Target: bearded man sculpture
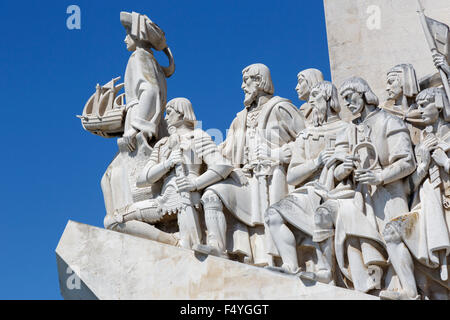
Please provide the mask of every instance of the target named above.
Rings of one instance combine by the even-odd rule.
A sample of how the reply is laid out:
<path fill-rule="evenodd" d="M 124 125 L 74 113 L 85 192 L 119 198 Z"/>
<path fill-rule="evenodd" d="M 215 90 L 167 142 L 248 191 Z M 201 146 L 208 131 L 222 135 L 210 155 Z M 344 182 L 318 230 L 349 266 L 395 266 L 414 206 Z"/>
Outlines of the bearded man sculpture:
<path fill-rule="evenodd" d="M 214 252 L 220 255 L 227 251 L 227 226 L 224 208 L 236 221 L 232 248 L 227 252 L 241 254 L 247 261 L 257 265 L 269 265 L 273 263 L 273 258 L 277 253 L 269 233 L 264 225 L 263 215 L 268 206 L 284 198 L 289 193 L 286 181 L 286 169 L 291 157 L 290 145 L 301 130 L 305 128 L 304 119 L 296 107 L 288 100 L 273 95 L 274 88 L 268 67 L 262 64 L 253 64 L 243 69 L 243 79 L 242 88 L 245 94 L 244 108 L 233 121 L 228 132 L 227 139 L 219 147 L 226 158 L 230 160 L 235 168 L 233 178 L 216 184 L 207 188 L 202 200 L 205 212 L 205 218 L 208 231 L 208 243 L 201 250 L 205 252 Z M 248 227 L 253 228 L 249 232 Z"/>
<path fill-rule="evenodd" d="M 344 133 L 339 135 L 336 142 L 336 150 L 346 150 L 347 154 L 345 161 L 335 169 L 335 176 L 341 180 L 349 176 L 356 193 L 351 201 L 354 208 L 352 214 L 347 216 L 341 225 L 345 230 L 335 232 L 340 234 L 341 243 L 335 249 L 342 253 L 336 257 L 343 275 L 352 282 L 355 289 L 364 292 L 381 288 L 383 268 L 387 264 L 386 255 L 386 249 L 381 235 L 387 222 L 409 211 L 408 200 L 408 193 L 405 187 L 404 178 L 413 173 L 416 168 L 413 150 L 408 129 L 402 120 L 378 108 L 378 99 L 364 79 L 354 77 L 345 81 L 340 89 L 340 93 L 345 100 L 348 109 L 356 117 Z M 356 222 L 360 216 L 364 216 L 366 221 L 364 225 Z M 347 254 L 346 264 L 342 255 L 345 250 Z M 346 249 L 341 248 L 346 242 Z"/>
<path fill-rule="evenodd" d="M 297 252 L 297 243 L 315 248 L 318 264 L 313 277 L 324 283 L 334 283 L 333 274 L 333 250 L 323 233 L 315 232 L 319 229 L 324 230 L 330 226 L 320 222 L 324 219 L 315 219 L 314 215 L 321 201 L 321 197 L 315 192 L 319 189 L 323 191 L 332 191 L 339 182 L 334 178 L 334 170 L 339 160 L 333 156 L 336 137 L 339 132 L 345 131 L 348 124 L 339 118 L 340 107 L 338 93 L 336 88 L 331 82 L 322 82 L 312 88 L 308 104 L 312 109 L 311 114 L 312 126 L 305 129 L 298 136 L 293 147 L 293 155 L 287 173 L 287 180 L 289 184 L 299 187 L 288 196 L 270 207 L 264 214 L 272 236 L 283 262 L 281 271 L 289 273 L 298 273 L 299 267 Z M 305 240 L 312 240 L 307 243 L 301 243 Z M 295 233 L 288 226 L 294 227 Z M 318 221 L 317 226 L 314 220 Z"/>

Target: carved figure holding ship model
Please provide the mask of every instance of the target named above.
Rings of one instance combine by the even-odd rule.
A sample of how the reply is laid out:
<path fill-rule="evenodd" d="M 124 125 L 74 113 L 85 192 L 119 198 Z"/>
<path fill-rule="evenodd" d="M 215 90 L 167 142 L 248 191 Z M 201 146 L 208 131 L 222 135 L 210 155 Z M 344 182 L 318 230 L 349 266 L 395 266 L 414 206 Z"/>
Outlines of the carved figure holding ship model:
<path fill-rule="evenodd" d="M 159 138 L 167 135 L 167 129 L 162 119 L 166 102 L 167 89 L 166 84 L 166 78 L 172 75 L 175 69 L 173 57 L 166 43 L 164 32 L 146 16 L 136 13 L 121 12 L 120 17 L 121 24 L 125 27 L 127 35 L 125 41 L 128 50 L 132 52 L 126 68 L 124 84 L 116 85 L 115 83 L 119 78 L 114 79 L 103 87 L 97 86 L 96 92 L 88 102 L 83 112 L 82 121 L 84 128 L 93 133 L 107 138 L 120 137 L 117 142 L 120 151 L 108 167 L 101 181 L 107 216 L 112 217 L 116 211 L 123 211 L 132 204 L 157 196 L 157 192 L 153 187 L 143 188 L 136 188 L 137 176 L 147 162 L 154 145 Z M 153 55 L 152 50 L 163 50 L 168 57 L 170 64 L 167 68 L 160 66 Z M 117 96 L 118 91 L 124 86 L 125 93 Z"/>
<path fill-rule="evenodd" d="M 155 142 L 161 135 L 161 131 L 160 122 L 164 113 L 164 108 L 166 103 L 167 87 L 165 78 L 172 75 L 175 67 L 173 58 L 170 49 L 167 47 L 164 32 L 146 16 L 133 12 L 134 13 L 121 12 L 120 19 L 127 32 L 125 42 L 128 50 L 133 52 L 130 56 L 125 74 L 125 90 L 127 115 L 125 121 L 123 140 L 119 142 L 119 146 L 122 144 L 126 146 L 131 153 L 136 147 L 136 142 L 135 138 L 138 133 L 142 132 L 148 141 L 155 139 Z M 168 57 L 171 65 L 167 68 L 161 67 L 153 56 L 152 49 L 159 50 L 163 50 Z"/>

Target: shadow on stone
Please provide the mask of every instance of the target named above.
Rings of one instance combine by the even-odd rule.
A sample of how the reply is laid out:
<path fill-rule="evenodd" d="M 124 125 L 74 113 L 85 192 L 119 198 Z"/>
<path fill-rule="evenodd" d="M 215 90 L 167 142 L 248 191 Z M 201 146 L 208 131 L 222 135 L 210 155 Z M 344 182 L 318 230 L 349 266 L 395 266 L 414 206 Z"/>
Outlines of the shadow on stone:
<path fill-rule="evenodd" d="M 307 279 L 306 279 L 299 277 L 299 278 L 301 281 L 305 286 L 306 287 L 311 287 L 316 285 L 317 283 L 318 282 L 313 280 Z"/>
<path fill-rule="evenodd" d="M 99 300 L 98 298 L 81 279 L 61 257 L 56 253 L 56 258 L 59 277 L 60 290 L 62 297 L 66 300 Z"/>
<path fill-rule="evenodd" d="M 206 254 L 196 251 L 194 251 L 194 255 L 196 258 L 198 260 L 202 262 L 205 261 L 208 256 L 208 254 Z"/>

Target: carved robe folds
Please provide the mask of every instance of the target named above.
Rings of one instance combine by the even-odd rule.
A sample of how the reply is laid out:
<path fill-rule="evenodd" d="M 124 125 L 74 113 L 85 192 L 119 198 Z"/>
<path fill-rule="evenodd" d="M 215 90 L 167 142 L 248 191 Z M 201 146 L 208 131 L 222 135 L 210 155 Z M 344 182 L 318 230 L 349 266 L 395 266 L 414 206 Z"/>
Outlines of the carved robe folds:
<path fill-rule="evenodd" d="M 381 109 L 377 109 L 366 116 L 364 122 L 357 118 L 349 127 L 346 132 L 338 137 L 336 144 L 337 149 L 342 148 L 352 152 L 356 145 L 362 142 L 371 142 L 378 153 L 378 160 L 373 171 L 380 173 L 383 182 L 379 185 L 369 185 L 356 182 L 355 187 L 355 198 L 350 200 L 344 200 L 338 215 L 338 222 L 336 226 L 336 257 L 340 268 L 344 275 L 353 282 L 354 289 L 365 292 L 380 286 L 379 279 L 372 279 L 369 275 L 368 265 L 386 265 L 386 258 L 383 252 L 384 242 L 380 237 L 387 222 L 408 212 L 408 190 L 404 178 L 411 174 L 416 167 L 409 131 L 403 121 Z M 350 250 L 360 252 L 360 259 L 348 259 L 348 265 L 343 256 L 346 251 L 348 255 Z M 364 168 L 368 168 L 369 153 L 363 154 L 361 156 L 361 163 Z M 358 212 L 352 215 L 343 212 L 347 206 L 352 206 Z M 364 215 L 368 223 L 364 223 L 364 227 L 356 228 L 362 214 Z M 346 241 L 351 237 L 356 237 L 360 243 L 349 245 Z M 339 179 L 343 169 L 338 167 L 335 173 Z M 345 204 L 346 201 L 350 201 L 354 203 Z"/>
<path fill-rule="evenodd" d="M 235 168 L 234 179 L 228 179 L 207 188 L 217 194 L 226 208 L 241 224 L 236 226 L 237 230 L 233 235 L 234 239 L 230 252 L 238 252 L 253 258 L 254 264 L 267 265 L 267 252 L 276 256 L 277 253 L 268 232 L 261 231 L 253 237 L 250 244 L 246 226 L 253 227 L 264 224 L 263 215 L 268 205 L 278 202 L 288 194 L 288 186 L 286 180 L 287 163 L 280 163 L 279 159 L 271 160 L 267 174 L 261 173 L 259 179 L 257 178 L 259 160 L 255 158 L 257 144 L 264 144 L 271 150 L 287 148 L 289 143 L 293 142 L 300 131 L 305 127 L 303 117 L 295 106 L 291 104 L 289 100 L 275 96 L 262 105 L 258 106 L 259 111 L 252 124 L 248 118 L 248 109 L 239 112 L 231 125 L 226 140 L 220 147 L 224 156 L 231 161 Z M 262 190 L 261 179 L 265 180 L 267 190 Z M 236 178 L 241 175 L 241 179 Z M 264 195 L 267 200 L 263 199 Z"/>
<path fill-rule="evenodd" d="M 449 207 L 450 195 L 450 179 L 448 169 L 438 166 L 432 159 L 426 176 L 415 192 L 414 206 L 411 212 L 391 221 L 389 225 L 394 227 L 415 258 L 424 265 L 431 268 L 436 268 L 440 265 L 439 254 L 439 250 L 444 250 L 447 256 L 450 252 L 450 243 L 449 239 L 450 221 L 450 211 Z M 449 156 L 450 150 L 450 126 L 441 120 L 435 132 L 428 133 L 424 130 L 421 135 L 420 143 L 422 143 L 425 135 L 430 134 L 434 135 L 439 141 L 437 148 L 443 151 Z M 417 172 L 411 176 L 411 180 L 417 179 Z"/>
<path fill-rule="evenodd" d="M 286 198 L 270 207 L 274 209 L 293 226 L 310 236 L 313 237 L 315 228 L 314 219 L 314 214 L 321 201 L 320 196 L 314 192 L 318 183 L 329 190 L 335 189 L 334 165 L 329 168 L 323 167 L 316 170 L 314 161 L 324 149 L 334 147 L 336 140 L 336 136 L 347 128 L 348 124 L 341 120 L 337 120 L 318 127 L 311 127 L 307 128 L 300 133 L 293 146 L 293 156 L 288 171 L 288 181 L 292 180 L 291 175 L 299 176 L 303 178 L 301 182 L 296 185 L 303 185 L 296 189 Z"/>
<path fill-rule="evenodd" d="M 146 50 L 138 47 L 132 54 L 129 59 L 125 74 L 125 88 L 127 115 L 125 125 L 125 132 L 132 127 L 139 131 L 142 131 L 157 138 L 161 136 L 161 126 L 159 125 L 163 115 L 167 97 L 167 89 L 166 78 L 162 68 L 155 59 L 150 49 Z"/>

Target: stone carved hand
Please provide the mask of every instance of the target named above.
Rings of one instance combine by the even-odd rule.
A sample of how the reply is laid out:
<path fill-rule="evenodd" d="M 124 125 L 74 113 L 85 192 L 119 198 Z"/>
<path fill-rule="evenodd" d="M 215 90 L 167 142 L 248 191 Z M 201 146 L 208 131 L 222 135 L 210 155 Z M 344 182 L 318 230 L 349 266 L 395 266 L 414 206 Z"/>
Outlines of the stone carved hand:
<path fill-rule="evenodd" d="M 447 154 L 441 149 L 437 149 L 432 153 L 432 157 L 436 163 L 437 164 L 442 167 L 445 168 L 447 168 L 449 159 L 447 156 Z"/>
<path fill-rule="evenodd" d="M 435 136 L 433 135 L 428 135 L 424 140 L 423 144 L 425 148 L 427 148 L 429 152 L 437 146 L 439 142 Z"/>
<path fill-rule="evenodd" d="M 271 149 L 265 144 L 259 144 L 257 147 L 257 152 L 256 150 L 257 158 L 260 159 L 270 159 L 271 157 Z"/>
<path fill-rule="evenodd" d="M 318 157 L 315 161 L 317 167 L 320 167 L 326 164 L 334 154 L 334 149 L 332 148 L 327 148 L 320 153 Z"/>
<path fill-rule="evenodd" d="M 198 188 L 197 187 L 194 181 L 187 177 L 177 177 L 176 182 L 178 187 L 178 191 L 181 192 L 189 192 L 194 191 Z"/>
<path fill-rule="evenodd" d="M 436 68 L 440 68 L 448 75 L 450 75 L 450 67 L 445 56 L 438 52 L 437 52 L 433 54 L 433 60 L 436 67 Z"/>
<path fill-rule="evenodd" d="M 356 181 L 364 184 L 375 185 L 379 185 L 383 183 L 381 172 L 377 172 L 372 170 L 366 171 L 355 170 L 355 179 Z"/>
<path fill-rule="evenodd" d="M 176 165 L 184 162 L 182 155 L 181 150 L 175 150 L 174 152 L 173 150 L 170 156 L 166 161 L 165 166 L 167 168 L 172 168 Z"/>
<path fill-rule="evenodd" d="M 434 137 L 429 138 L 427 137 L 424 141 L 424 142 L 418 145 L 415 150 L 416 156 L 418 163 L 418 172 L 422 172 L 427 170 L 430 164 L 431 160 L 431 151 L 438 143 L 437 139 Z"/>
<path fill-rule="evenodd" d="M 346 172 L 350 172 L 354 170 L 355 168 L 355 162 L 354 164 L 355 158 L 353 156 L 347 155 L 343 163 L 343 167 Z"/>
<path fill-rule="evenodd" d="M 333 166 L 336 162 L 340 161 L 341 158 L 337 155 L 334 148 L 328 150 L 332 151 L 332 155 L 328 157 L 327 161 L 325 161 L 325 167 L 329 168 Z"/>
<path fill-rule="evenodd" d="M 138 132 L 133 128 L 132 128 L 125 132 L 122 138 L 127 146 L 129 152 L 133 152 L 135 150 L 136 146 L 135 138 Z"/>
<path fill-rule="evenodd" d="M 286 144 L 279 148 L 278 151 L 278 160 L 282 163 L 289 163 L 292 157 L 292 152 L 290 147 Z"/>

